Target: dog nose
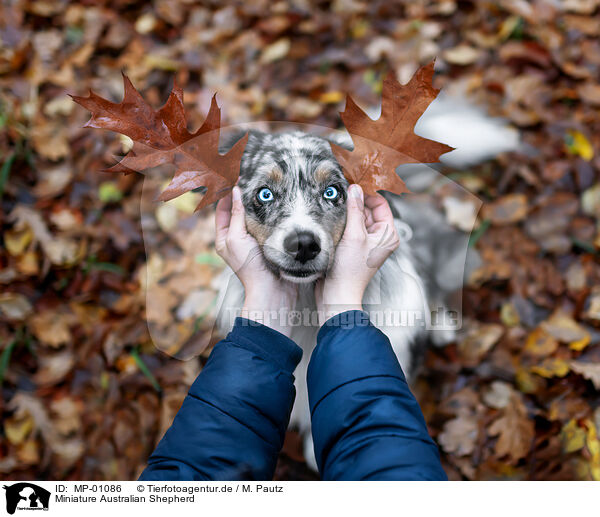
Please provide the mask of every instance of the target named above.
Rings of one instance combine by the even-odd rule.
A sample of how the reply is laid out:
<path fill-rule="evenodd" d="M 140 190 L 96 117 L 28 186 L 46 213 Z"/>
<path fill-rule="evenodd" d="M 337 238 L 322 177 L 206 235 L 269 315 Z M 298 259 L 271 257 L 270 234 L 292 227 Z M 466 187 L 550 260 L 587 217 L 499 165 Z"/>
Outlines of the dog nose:
<path fill-rule="evenodd" d="M 283 244 L 285 251 L 301 263 L 304 263 L 316 257 L 321 250 L 319 242 L 317 238 L 312 232 L 305 231 L 304 231 L 290 233 L 284 240 Z"/>

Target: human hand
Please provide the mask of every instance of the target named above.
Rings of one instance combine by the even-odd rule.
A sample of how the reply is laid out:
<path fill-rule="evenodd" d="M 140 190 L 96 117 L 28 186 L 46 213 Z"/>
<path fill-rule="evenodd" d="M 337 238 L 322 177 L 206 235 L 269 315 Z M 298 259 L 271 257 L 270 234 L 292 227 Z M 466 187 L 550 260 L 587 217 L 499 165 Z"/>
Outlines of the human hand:
<path fill-rule="evenodd" d="M 378 194 L 364 198 L 362 188 L 358 185 L 354 184 L 349 187 L 347 206 L 347 220 L 344 233 L 337 247 L 333 264 L 324 278 L 317 283 L 316 290 L 317 304 L 322 324 L 327 319 L 340 312 L 356 309 L 362 310 L 362 300 L 366 287 L 378 269 L 398 246 L 400 241 L 394 225 L 393 215 L 385 198 Z"/>
<path fill-rule="evenodd" d="M 297 295 L 297 285 L 280 280 L 267 268 L 259 244 L 247 231 L 245 221 L 245 212 L 241 197 L 241 190 L 236 185 L 231 194 L 220 200 L 217 205 L 215 218 L 216 230 L 215 248 L 217 252 L 234 271 L 244 286 L 245 294 L 244 304 L 241 315 L 269 326 L 289 336 L 290 327 L 283 321 L 279 321 L 279 316 L 273 320 L 270 313 L 282 309 L 292 310 L 295 306 Z"/>

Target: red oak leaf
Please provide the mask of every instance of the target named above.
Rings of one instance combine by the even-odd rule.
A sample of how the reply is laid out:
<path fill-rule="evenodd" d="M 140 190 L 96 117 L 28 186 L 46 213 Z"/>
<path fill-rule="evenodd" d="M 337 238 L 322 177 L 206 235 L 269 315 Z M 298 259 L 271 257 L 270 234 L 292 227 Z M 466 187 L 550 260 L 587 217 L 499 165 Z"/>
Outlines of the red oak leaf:
<path fill-rule="evenodd" d="M 140 172 L 159 165 L 170 164 L 175 166 L 174 178 L 157 199 L 165 201 L 200 187 L 206 187 L 206 192 L 196 209 L 201 209 L 225 196 L 236 183 L 239 176 L 240 162 L 247 141 L 248 135 L 238 141 L 227 154 L 221 155 L 218 151 L 220 128 L 220 109 L 216 102 L 216 94 L 212 99 L 210 109 L 202 126 L 194 133 L 190 133 L 187 128 L 182 89 L 175 85 L 165 105 L 158 110 L 154 110 L 142 97 L 124 74 L 124 97 L 121 103 L 113 103 L 91 92 L 87 97 L 72 96 L 73 100 L 93 113 L 84 127 L 108 129 L 129 136 L 134 142 L 133 149 L 119 162 L 107 171 L 129 173 L 136 171 Z"/>
<path fill-rule="evenodd" d="M 432 79 L 434 71 L 434 61 L 417 71 L 406 85 L 401 85 L 390 71 L 383 83 L 381 116 L 376 122 L 360 109 L 348 94 L 345 111 L 340 113 L 342 120 L 354 143 L 354 149 L 349 151 L 332 143 L 331 147 L 349 182 L 359 184 L 367 194 L 374 194 L 379 190 L 386 190 L 399 194 L 409 191 L 404 183 L 395 172 L 396 167 L 401 164 L 438 162 L 440 155 L 453 150 L 453 148 L 441 143 L 414 134 L 414 126 L 432 101 L 440 91 L 432 86 Z"/>

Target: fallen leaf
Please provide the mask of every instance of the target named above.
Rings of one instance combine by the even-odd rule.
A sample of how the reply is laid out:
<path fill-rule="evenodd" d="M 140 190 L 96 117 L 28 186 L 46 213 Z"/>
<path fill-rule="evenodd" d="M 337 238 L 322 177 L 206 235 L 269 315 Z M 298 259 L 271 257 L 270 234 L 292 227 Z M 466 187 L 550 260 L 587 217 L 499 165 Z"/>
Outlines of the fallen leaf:
<path fill-rule="evenodd" d="M 500 381 L 495 381 L 491 383 L 490 387 L 483 395 L 483 401 L 490 407 L 497 409 L 501 409 L 506 407 L 511 399 L 514 391 L 510 384 Z"/>
<path fill-rule="evenodd" d="M 30 318 L 29 322 L 33 333 L 40 342 L 52 347 L 57 348 L 61 346 L 72 342 L 72 336 L 69 327 L 77 322 L 76 318 L 72 315 L 63 310 L 45 310 L 36 313 Z"/>
<path fill-rule="evenodd" d="M 17 259 L 17 263 L 16 263 L 18 271 L 23 274 L 29 276 L 34 276 L 39 273 L 38 254 L 34 251 L 27 251 Z"/>
<path fill-rule="evenodd" d="M 118 187 L 116 183 L 111 181 L 106 182 L 102 182 L 98 189 L 98 198 L 104 203 L 110 203 L 119 202 L 123 197 L 123 193 Z"/>
<path fill-rule="evenodd" d="M 481 51 L 478 49 L 471 46 L 462 44 L 462 45 L 444 50 L 443 55 L 444 59 L 449 63 L 463 66 L 475 63 L 481 55 Z"/>
<path fill-rule="evenodd" d="M 0 314 L 10 320 L 21 321 L 25 319 L 33 310 L 33 308 L 28 299 L 23 295 L 16 293 L 2 293 L 0 296 Z"/>
<path fill-rule="evenodd" d="M 22 463 L 26 465 L 34 465 L 39 463 L 40 459 L 40 451 L 38 440 L 30 439 L 19 445 L 17 449 L 17 456 Z"/>
<path fill-rule="evenodd" d="M 10 230 L 4 233 L 4 243 L 7 251 L 14 256 L 18 256 L 22 254 L 28 246 L 32 240 L 33 234 L 29 227 L 25 226 L 22 230 Z"/>
<path fill-rule="evenodd" d="M 63 350 L 59 352 L 46 353 L 38 355 L 38 369 L 32 377 L 35 382 L 40 386 L 48 386 L 53 385 L 63 380 L 66 375 L 70 372 L 75 364 L 75 359 L 71 350 Z"/>
<path fill-rule="evenodd" d="M 52 401 L 50 405 L 53 423 L 56 431 L 65 436 L 68 436 L 80 430 L 82 425 L 81 419 L 82 405 L 75 398 L 68 396 L 64 396 L 60 398 Z"/>
<path fill-rule="evenodd" d="M 509 302 L 503 304 L 501 308 L 500 315 L 502 321 L 505 326 L 509 327 L 514 327 L 520 324 L 520 320 L 519 313 L 513 304 Z"/>
<path fill-rule="evenodd" d="M 569 453 L 577 451 L 581 449 L 585 446 L 587 434 L 586 430 L 578 425 L 576 419 L 571 419 L 561 428 L 561 438 L 564 453 Z"/>
<path fill-rule="evenodd" d="M 465 456 L 471 454 L 474 450 L 478 435 L 478 428 L 477 419 L 473 416 L 465 415 L 462 415 L 449 421 L 444 424 L 443 430 L 438 437 L 439 442 L 444 451 L 460 456 Z"/>
<path fill-rule="evenodd" d="M 570 368 L 575 372 L 581 375 L 592 382 L 596 390 L 600 390 L 600 363 L 584 362 L 575 360 L 570 362 Z"/>
<path fill-rule="evenodd" d="M 600 85 L 592 82 L 586 82 L 578 86 L 577 90 L 580 98 L 592 105 L 600 106 Z"/>
<path fill-rule="evenodd" d="M 515 381 L 519 390 L 520 391 L 527 394 L 536 393 L 544 388 L 544 380 L 530 372 L 524 368 L 519 368 L 515 375 Z"/>
<path fill-rule="evenodd" d="M 584 191 L 581 196 L 581 205 L 583 212 L 591 216 L 600 217 L 600 183 L 596 183 L 596 184 L 589 188 Z"/>
<path fill-rule="evenodd" d="M 52 263 L 59 266 L 72 266 L 81 260 L 85 253 L 85 240 L 78 242 L 63 236 L 52 235 L 39 212 L 32 208 L 24 205 L 17 205 L 9 215 L 10 220 L 14 220 L 14 228 L 23 228 L 27 225 L 32 231 L 36 242 L 39 242 L 45 254 Z"/>
<path fill-rule="evenodd" d="M 598 431 L 594 423 L 586 419 L 585 424 L 588 430 L 586 440 L 586 445 L 591 457 L 589 464 L 591 478 L 596 481 L 600 481 L 600 440 L 598 435 Z"/>
<path fill-rule="evenodd" d="M 343 91 L 330 91 L 324 93 L 319 96 L 319 101 L 326 104 L 336 104 L 341 101 L 344 97 Z"/>
<path fill-rule="evenodd" d="M 527 216 L 528 210 L 527 197 L 522 194 L 509 194 L 493 202 L 483 206 L 483 217 L 490 220 L 494 225 L 507 225 L 522 220 Z"/>
<path fill-rule="evenodd" d="M 600 286 L 594 286 L 591 291 L 585 302 L 584 309 L 582 316 L 587 319 L 592 320 L 597 322 L 600 321 Z"/>
<path fill-rule="evenodd" d="M 569 153 L 581 156 L 584 160 L 589 161 L 594 157 L 594 150 L 590 142 L 582 132 L 569 130 L 565 137 L 565 144 Z"/>
<path fill-rule="evenodd" d="M 573 349 L 578 350 L 585 348 L 590 341 L 590 336 L 588 332 L 568 314 L 562 311 L 558 310 L 548 319 L 541 323 L 541 327 L 544 331 L 560 341 L 564 343 L 568 343 L 575 346 Z"/>
<path fill-rule="evenodd" d="M 40 198 L 53 197 L 63 192 L 72 180 L 73 178 L 73 173 L 72 168 L 68 163 L 63 163 L 54 167 L 41 169 L 38 174 L 38 181 L 32 190 L 35 195 Z M 67 100 L 72 105 L 68 98 Z"/>
<path fill-rule="evenodd" d="M 495 452 L 500 457 L 508 455 L 514 462 L 526 456 L 530 450 L 535 434 L 535 429 L 534 422 L 529 417 L 525 406 L 522 401 L 521 396 L 514 394 L 511 399 L 509 404 L 505 407 L 503 415 L 492 423 L 488 430 L 490 436 L 499 436 L 495 446 Z"/>
<path fill-rule="evenodd" d="M 528 354 L 539 357 L 543 357 L 551 355 L 558 349 L 559 343 L 553 336 L 547 333 L 541 328 L 538 327 L 532 332 L 528 336 L 524 350 Z"/>
<path fill-rule="evenodd" d="M 16 417 L 7 418 L 4 423 L 4 430 L 7 440 L 14 445 L 19 445 L 24 441 L 33 429 L 34 423 L 30 415 L 27 415 L 23 418 L 14 418 Z"/>
<path fill-rule="evenodd" d="M 547 416 L 550 421 L 561 421 L 563 422 L 570 419 L 574 419 L 578 420 L 586 416 L 589 412 L 589 407 L 585 400 L 575 395 L 567 394 L 562 394 L 552 400 L 548 408 Z"/>
<path fill-rule="evenodd" d="M 504 330 L 502 326 L 497 324 L 475 324 L 468 327 L 465 338 L 457 345 L 464 364 L 468 366 L 476 366 L 484 355 L 496 344 L 503 334 Z"/>
<path fill-rule="evenodd" d="M 259 59 L 262 64 L 268 64 L 281 59 L 285 57 L 290 50 L 291 44 L 289 38 L 281 38 L 270 45 L 264 48 Z"/>
<path fill-rule="evenodd" d="M 556 358 L 547 358 L 540 364 L 532 367 L 531 370 L 534 373 L 546 378 L 557 377 L 564 377 L 569 373 L 570 367 L 568 362 L 564 360 Z"/>
<path fill-rule="evenodd" d="M 57 161 L 62 158 L 68 156 L 70 150 L 69 146 L 68 137 L 65 124 L 61 125 L 50 123 L 40 121 L 35 127 L 31 134 L 32 140 L 34 147 L 38 153 L 52 161 Z"/>

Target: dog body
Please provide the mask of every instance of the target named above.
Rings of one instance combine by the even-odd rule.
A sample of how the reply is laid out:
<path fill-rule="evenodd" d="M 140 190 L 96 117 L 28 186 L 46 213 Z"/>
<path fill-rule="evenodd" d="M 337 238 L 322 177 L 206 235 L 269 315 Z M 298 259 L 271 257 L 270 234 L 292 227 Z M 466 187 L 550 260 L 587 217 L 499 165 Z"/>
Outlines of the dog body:
<path fill-rule="evenodd" d="M 353 145 L 348 135 L 331 135 L 327 139 L 300 132 L 270 134 L 251 132 L 241 163 L 239 184 L 246 212 L 247 229 L 260 244 L 266 264 L 279 278 L 299 284 L 299 295 L 295 314 L 302 316 L 293 325 L 291 337 L 303 350 L 303 357 L 295 373 L 297 394 L 289 426 L 298 429 L 304 438 L 307 463 L 316 469 L 310 429 L 310 416 L 306 386 L 307 365 L 316 342 L 318 324 L 314 294 L 315 281 L 325 275 L 335 257 L 335 248 L 343 233 L 346 216 L 345 202 L 348 183 L 331 150 L 329 140 L 350 150 Z M 395 224 L 401 241 L 399 246 L 373 277 L 364 295 L 363 305 L 375 325 L 387 335 L 408 380 L 413 378 L 427 344 L 443 345 L 455 339 L 456 328 L 460 328 L 460 313 L 448 310 L 450 295 L 460 290 L 464 278 L 478 265 L 479 257 L 468 245 L 469 235 L 451 227 L 442 213 L 429 200 L 424 202 L 416 195 L 401 197 L 384 193 L 393 211 Z M 438 96 L 415 126 L 416 134 L 452 145 L 456 150 L 441 157 L 442 162 L 456 168 L 474 165 L 503 152 L 521 149 L 518 133 L 505 125 L 501 119 L 492 118 L 458 92 L 452 96 Z M 226 270 L 219 280 L 220 292 L 217 326 L 223 336 L 228 332 L 243 304 L 244 292 L 240 281 L 231 270 Z M 413 192 L 421 191 L 440 178 L 439 173 L 429 166 L 416 164 L 403 169 L 400 174 Z M 432 320 L 432 314 L 450 315 L 452 319 Z M 377 110 L 369 109 L 368 115 L 377 119 Z M 223 146 L 224 151 L 233 144 L 239 136 Z"/>

